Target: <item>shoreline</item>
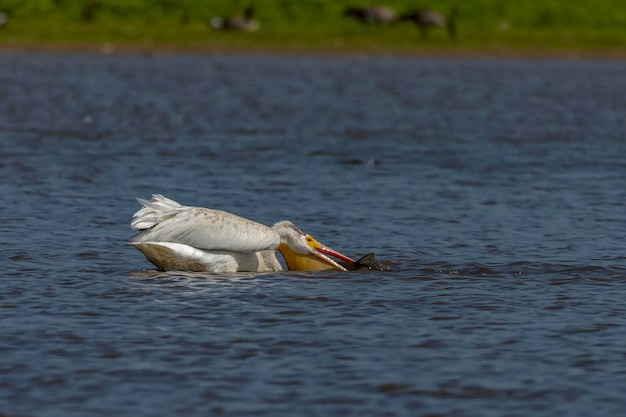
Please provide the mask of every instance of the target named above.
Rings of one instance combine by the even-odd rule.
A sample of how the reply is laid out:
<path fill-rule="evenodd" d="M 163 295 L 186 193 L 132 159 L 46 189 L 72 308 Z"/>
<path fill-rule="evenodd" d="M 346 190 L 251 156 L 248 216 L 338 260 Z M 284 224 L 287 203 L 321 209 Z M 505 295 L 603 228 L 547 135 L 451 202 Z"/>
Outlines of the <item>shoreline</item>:
<path fill-rule="evenodd" d="M 603 60 L 626 61 L 626 49 L 607 48 L 579 49 L 574 48 L 568 49 L 525 47 L 477 47 L 467 46 L 443 48 L 430 47 L 420 48 L 381 47 L 363 48 L 341 48 L 304 46 L 300 47 L 269 45 L 240 45 L 228 46 L 224 45 L 164 44 L 108 43 L 86 42 L 88 43 L 14 44 L 0 44 L 0 54 L 71 54 L 116 55 L 166 55 L 267 56 L 338 57 L 424 58 L 461 59 L 508 59 Z"/>

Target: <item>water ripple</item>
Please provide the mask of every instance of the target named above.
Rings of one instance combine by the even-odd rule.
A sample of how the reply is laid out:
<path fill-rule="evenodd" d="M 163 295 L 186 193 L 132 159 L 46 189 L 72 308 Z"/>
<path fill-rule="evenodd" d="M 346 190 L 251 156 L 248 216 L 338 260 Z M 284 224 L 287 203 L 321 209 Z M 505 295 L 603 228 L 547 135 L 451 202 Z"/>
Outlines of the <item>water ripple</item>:
<path fill-rule="evenodd" d="M 623 414 L 625 312 L 623 283 L 626 276 L 623 248 L 624 166 L 625 66 L 616 62 L 587 62 L 288 57 L 22 55 L 0 54 L 0 172 L 4 180 L 0 192 L 0 246 L 5 259 L 0 296 L 0 412 L 3 416 L 200 415 L 270 416 L 295 415 L 617 416 Z M 288 218 L 325 243 L 355 257 L 374 252 L 392 271 L 245 273 L 226 275 L 155 271 L 142 255 L 126 244 L 132 233 L 127 224 L 138 207 L 133 199 L 159 192 L 191 205 L 209 206 L 234 212 L 266 224 Z"/>

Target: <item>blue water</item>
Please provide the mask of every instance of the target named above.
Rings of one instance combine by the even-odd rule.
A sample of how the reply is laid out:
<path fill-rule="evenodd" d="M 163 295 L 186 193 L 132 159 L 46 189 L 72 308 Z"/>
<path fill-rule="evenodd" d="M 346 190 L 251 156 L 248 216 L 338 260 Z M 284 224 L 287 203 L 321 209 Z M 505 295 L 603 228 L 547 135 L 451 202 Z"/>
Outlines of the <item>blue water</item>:
<path fill-rule="evenodd" d="M 626 385 L 626 248 L 626 62 L 336 57 L 282 57 L 23 55 L 0 54 L 0 249 L 3 262 L 0 285 L 0 415 L 5 417 L 229 415 L 236 416 L 621 416 L 626 406 L 623 390 Z M 392 272 L 342 272 L 210 275 L 155 271 L 139 252 L 127 245 L 131 215 L 140 207 L 134 197 L 146 198 L 160 192 L 185 204 L 219 208 L 268 224 L 288 218 L 322 242 L 355 258 L 371 251 L 392 266 Z"/>

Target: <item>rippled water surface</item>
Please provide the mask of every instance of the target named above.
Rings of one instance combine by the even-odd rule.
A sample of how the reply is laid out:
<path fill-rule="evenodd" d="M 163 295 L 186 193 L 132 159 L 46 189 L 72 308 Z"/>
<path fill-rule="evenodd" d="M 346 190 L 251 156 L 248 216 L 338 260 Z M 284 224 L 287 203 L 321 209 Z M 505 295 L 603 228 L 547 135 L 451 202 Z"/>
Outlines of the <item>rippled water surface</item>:
<path fill-rule="evenodd" d="M 626 407 L 626 248 L 626 64 L 618 62 L 369 58 L 0 55 L 0 244 L 3 262 L 0 286 L 0 416 L 174 416 L 178 415 L 301 416 L 619 416 Z M 238 274 L 231 276 L 156 272 L 137 250 L 127 246 L 130 218 L 139 207 L 134 198 L 147 196 L 160 192 L 183 203 L 223 209 L 267 224 L 288 218 L 326 244 L 355 257 L 371 252 L 392 265 L 392 272 Z"/>

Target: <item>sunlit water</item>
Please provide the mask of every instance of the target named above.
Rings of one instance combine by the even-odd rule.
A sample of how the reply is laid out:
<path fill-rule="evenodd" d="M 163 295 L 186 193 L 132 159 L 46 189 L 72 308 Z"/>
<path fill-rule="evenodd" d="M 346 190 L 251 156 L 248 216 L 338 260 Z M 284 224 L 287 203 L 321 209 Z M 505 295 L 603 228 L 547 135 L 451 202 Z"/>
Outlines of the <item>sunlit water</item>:
<path fill-rule="evenodd" d="M 229 415 L 242 416 L 558 416 L 619 416 L 626 410 L 626 248 L 626 64 L 622 62 L 509 61 L 365 58 L 0 55 L 0 246 L 3 262 L 0 287 L 0 415 L 13 417 Z M 267 224 L 288 218 L 326 244 L 355 257 L 371 252 L 392 265 L 393 272 L 239 274 L 231 276 L 157 272 L 127 241 L 131 216 L 139 207 L 134 197 L 146 197 L 160 192 L 185 204 L 220 208 Z"/>

